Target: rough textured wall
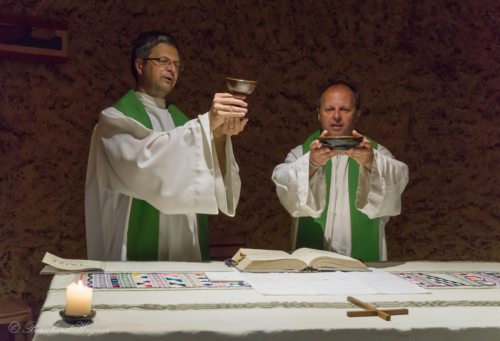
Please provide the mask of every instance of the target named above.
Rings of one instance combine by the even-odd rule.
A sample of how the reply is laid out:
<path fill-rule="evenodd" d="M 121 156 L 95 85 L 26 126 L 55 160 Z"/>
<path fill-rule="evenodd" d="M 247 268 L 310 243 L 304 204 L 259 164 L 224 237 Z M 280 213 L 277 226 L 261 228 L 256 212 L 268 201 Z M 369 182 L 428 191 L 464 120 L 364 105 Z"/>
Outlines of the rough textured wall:
<path fill-rule="evenodd" d="M 84 180 L 89 139 L 99 111 L 112 103 L 134 84 L 128 70 L 129 43 L 140 31 L 154 29 L 172 30 L 180 41 L 186 69 L 170 98 L 192 117 L 209 109 L 213 92 L 225 90 L 224 77 L 228 75 L 259 80 L 258 88 L 250 98 L 251 122 L 243 135 L 233 138 L 243 182 L 242 195 L 236 218 L 212 217 L 213 229 L 227 233 L 248 233 L 251 247 L 288 249 L 290 236 L 288 215 L 277 201 L 270 177 L 274 166 L 283 160 L 289 150 L 302 141 L 317 127 L 314 113 L 315 103 L 323 87 L 333 78 L 347 78 L 358 84 L 362 90 L 364 111 L 360 130 L 376 139 L 409 165 L 411 181 L 404 194 L 403 213 L 387 225 L 389 256 L 392 260 L 500 260 L 499 193 L 497 178 L 499 171 L 499 22 L 500 4 L 497 0 L 474 1 L 93 1 L 47 0 L 35 1 L 1 0 L 2 12 L 30 15 L 47 19 L 63 19 L 69 23 L 69 57 L 65 65 L 9 59 L 0 59 L 0 149 L 1 159 L 0 186 L 0 295 L 22 296 L 37 310 L 43 300 L 50 278 L 38 276 L 43 254 L 49 251 L 64 257 L 85 257 L 84 208 Z"/>

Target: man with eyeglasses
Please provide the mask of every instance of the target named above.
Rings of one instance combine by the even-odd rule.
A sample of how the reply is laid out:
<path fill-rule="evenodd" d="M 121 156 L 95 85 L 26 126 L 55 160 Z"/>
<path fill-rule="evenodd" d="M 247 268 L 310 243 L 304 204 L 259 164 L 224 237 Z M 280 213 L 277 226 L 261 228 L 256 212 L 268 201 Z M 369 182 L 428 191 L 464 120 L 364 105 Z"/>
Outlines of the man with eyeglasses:
<path fill-rule="evenodd" d="M 234 216 L 240 193 L 241 184 L 237 165 L 233 154 L 230 136 L 238 134 L 243 131 L 247 122 L 247 104 L 244 96 L 225 93 L 215 93 L 210 111 L 190 121 L 175 105 L 167 103 L 166 98 L 176 84 L 182 68 L 178 45 L 173 36 L 164 32 L 152 31 L 140 34 L 134 42 L 130 62 L 131 71 L 136 81 L 136 88 L 128 92 L 111 107 L 104 110 L 100 115 L 92 136 L 87 171 L 85 205 L 87 244 L 88 258 L 100 260 L 151 260 L 198 261 L 208 257 L 208 233 L 206 216 L 201 214 L 216 214 L 220 211 L 229 216 Z"/>
<path fill-rule="evenodd" d="M 320 129 L 308 137 L 303 144 L 292 149 L 283 163 L 275 168 L 272 175 L 280 201 L 292 217 L 292 249 L 306 247 L 316 249 L 324 249 L 367 261 L 387 260 L 387 254 L 384 228 L 390 217 L 401 213 L 401 195 L 408 182 L 408 166 L 397 159 L 383 146 L 353 130 L 361 114 L 359 92 L 355 86 L 345 81 L 336 81 L 329 85 L 321 95 L 317 111 L 317 117 Z M 358 145 L 347 150 L 331 150 L 319 140 L 325 136 L 334 137 L 355 137 L 361 140 Z"/>

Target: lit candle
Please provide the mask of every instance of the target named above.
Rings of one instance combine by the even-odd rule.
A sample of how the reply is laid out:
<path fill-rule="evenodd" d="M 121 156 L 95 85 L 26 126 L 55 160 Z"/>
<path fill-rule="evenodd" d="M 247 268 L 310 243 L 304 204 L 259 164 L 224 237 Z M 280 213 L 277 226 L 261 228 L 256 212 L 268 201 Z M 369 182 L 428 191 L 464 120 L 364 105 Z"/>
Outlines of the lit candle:
<path fill-rule="evenodd" d="M 90 314 L 91 308 L 92 292 L 92 288 L 89 288 L 83 285 L 80 279 L 77 284 L 72 282 L 67 288 L 66 293 L 66 301 L 65 314 L 71 316 L 81 316 Z"/>

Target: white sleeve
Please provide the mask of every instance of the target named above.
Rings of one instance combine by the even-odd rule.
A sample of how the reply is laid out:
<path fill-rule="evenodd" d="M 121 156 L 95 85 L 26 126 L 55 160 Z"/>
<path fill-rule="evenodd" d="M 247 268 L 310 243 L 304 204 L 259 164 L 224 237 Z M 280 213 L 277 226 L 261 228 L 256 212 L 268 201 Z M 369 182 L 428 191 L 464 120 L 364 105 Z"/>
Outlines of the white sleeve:
<path fill-rule="evenodd" d="M 215 161 L 216 177 L 215 176 L 216 186 L 216 195 L 219 209 L 225 214 L 232 217 L 235 216 L 236 209 L 240 195 L 241 189 L 241 180 L 239 174 L 239 168 L 235 159 L 233 151 L 231 138 L 228 136 L 226 140 L 225 152 L 226 156 L 226 172 L 225 176 L 222 175 L 216 154 L 216 149 L 213 140 L 213 135 L 212 138 L 212 148 Z M 207 120 L 207 128 L 209 124 Z"/>
<path fill-rule="evenodd" d="M 385 217 L 399 215 L 401 211 L 401 195 L 409 180 L 408 169 L 407 165 L 400 161 L 396 160 L 392 154 L 384 147 L 379 145 L 378 149 L 374 150 L 374 158 L 372 168 L 369 173 L 364 167 L 360 167 L 360 175 L 356 199 L 356 207 L 370 218 Z"/>
<path fill-rule="evenodd" d="M 294 217 L 308 216 L 315 217 L 319 217 L 326 204 L 326 184 L 324 170 L 320 169 L 309 179 L 309 152 L 302 156 L 302 146 L 298 146 L 291 151 L 287 156 L 284 163 L 277 165 L 272 174 L 272 179 L 276 186 L 276 190 L 279 200 L 288 212 Z"/>
<path fill-rule="evenodd" d="M 229 139 L 226 149 L 229 167 L 226 177 L 231 183 L 226 184 L 221 174 L 213 145 L 207 114 L 201 115 L 182 126 L 166 132 L 159 132 L 151 130 L 113 108 L 109 108 L 102 112 L 96 130 L 98 147 L 101 151 L 97 171 L 101 178 L 101 185 L 113 191 L 145 200 L 165 214 L 209 213 L 216 214 L 220 208 L 225 214 L 233 215 L 239 196 L 241 184 Z"/>

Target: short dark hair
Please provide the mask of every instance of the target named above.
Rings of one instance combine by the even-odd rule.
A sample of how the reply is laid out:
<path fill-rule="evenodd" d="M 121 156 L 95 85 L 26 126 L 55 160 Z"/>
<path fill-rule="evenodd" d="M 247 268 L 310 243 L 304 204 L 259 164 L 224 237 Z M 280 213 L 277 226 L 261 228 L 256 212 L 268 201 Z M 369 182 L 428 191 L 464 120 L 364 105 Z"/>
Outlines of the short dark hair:
<path fill-rule="evenodd" d="M 130 69 L 132 74 L 137 82 L 138 76 L 137 71 L 135 67 L 135 60 L 138 58 L 147 58 L 150 52 L 154 47 L 160 43 L 164 43 L 170 45 L 174 47 L 179 51 L 178 43 L 174 37 L 169 33 L 162 31 L 149 31 L 139 34 L 133 42 L 130 60 Z"/>
<path fill-rule="evenodd" d="M 318 101 L 318 110 L 321 106 L 321 104 L 323 95 L 326 91 L 328 89 L 333 86 L 344 86 L 348 88 L 353 92 L 354 98 L 354 102 L 356 110 L 357 112 L 360 108 L 361 106 L 361 98 L 360 93 L 357 87 L 353 84 L 347 81 L 343 80 L 336 80 L 334 81 L 329 83 L 329 84 L 322 92 Z"/>

